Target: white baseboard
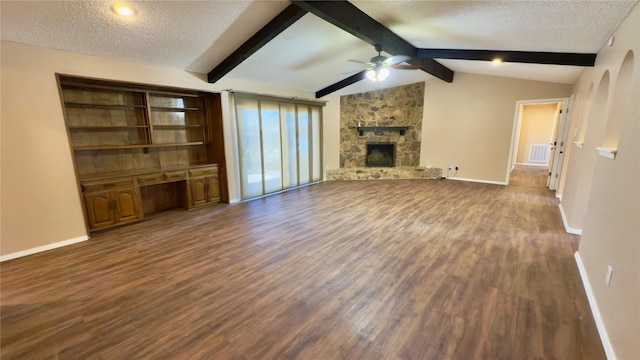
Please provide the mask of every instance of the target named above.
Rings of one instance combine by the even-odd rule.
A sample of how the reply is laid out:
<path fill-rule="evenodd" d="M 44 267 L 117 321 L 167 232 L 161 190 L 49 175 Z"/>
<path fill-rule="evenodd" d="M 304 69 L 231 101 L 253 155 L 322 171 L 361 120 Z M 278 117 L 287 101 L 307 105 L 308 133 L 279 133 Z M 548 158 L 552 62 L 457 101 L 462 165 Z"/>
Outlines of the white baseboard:
<path fill-rule="evenodd" d="M 561 195 L 563 194 L 557 194 L 556 192 L 556 198 L 560 200 L 561 201 L 563 196 Z"/>
<path fill-rule="evenodd" d="M 0 262 L 2 262 L 26 256 L 58 248 L 85 241 L 90 238 L 86 235 L 54 243 L 42 246 L 21 251 L 0 256 Z"/>
<path fill-rule="evenodd" d="M 528 166 L 541 167 L 548 167 L 548 164 L 546 163 L 516 163 L 516 165 Z"/>
<path fill-rule="evenodd" d="M 593 293 L 590 284 L 584 265 L 578 252 L 575 252 L 574 255 L 581 278 L 588 300 L 589 304 L 600 338 L 602 344 L 605 351 L 606 356 L 608 360 L 615 360 L 617 359 L 604 325 Z"/>
<path fill-rule="evenodd" d="M 448 180 L 464 181 L 469 182 L 483 183 L 487 184 L 502 185 L 509 185 L 505 182 L 492 181 L 484 180 L 472 179 L 453 177 L 447 177 Z"/>
<path fill-rule="evenodd" d="M 559 207 L 559 208 L 564 226 L 566 232 L 571 234 L 582 235 L 582 229 L 578 229 L 572 228 L 569 225 L 564 211 L 561 203 L 560 202 Z"/>

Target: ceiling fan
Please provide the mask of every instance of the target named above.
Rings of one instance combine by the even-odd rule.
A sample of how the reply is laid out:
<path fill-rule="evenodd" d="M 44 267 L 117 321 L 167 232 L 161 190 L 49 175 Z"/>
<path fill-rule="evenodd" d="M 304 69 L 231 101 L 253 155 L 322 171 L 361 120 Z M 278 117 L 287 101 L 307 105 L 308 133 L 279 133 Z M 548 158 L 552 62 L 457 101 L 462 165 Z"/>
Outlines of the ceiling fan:
<path fill-rule="evenodd" d="M 378 55 L 371 58 L 370 62 L 366 63 L 358 60 L 351 60 L 349 61 L 362 64 L 366 64 L 367 68 L 365 72 L 366 77 L 372 81 L 383 81 L 388 77 L 390 69 L 411 70 L 419 69 L 419 67 L 411 65 L 403 64 L 402 63 L 411 60 L 410 56 L 399 55 L 388 57 L 381 55 L 382 49 L 382 45 L 375 45 L 375 49 L 378 53 Z"/>

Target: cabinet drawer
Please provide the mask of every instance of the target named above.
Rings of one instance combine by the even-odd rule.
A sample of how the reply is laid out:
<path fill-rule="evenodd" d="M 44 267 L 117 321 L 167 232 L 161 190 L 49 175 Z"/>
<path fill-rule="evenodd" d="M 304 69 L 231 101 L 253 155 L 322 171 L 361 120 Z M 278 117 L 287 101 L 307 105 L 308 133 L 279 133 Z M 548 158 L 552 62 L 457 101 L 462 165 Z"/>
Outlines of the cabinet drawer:
<path fill-rule="evenodd" d="M 137 176 L 137 181 L 138 185 L 149 185 L 161 183 L 165 180 L 162 173 L 155 173 L 153 174 L 143 175 Z"/>
<path fill-rule="evenodd" d="M 114 188 L 127 187 L 131 187 L 133 184 L 133 180 L 130 176 L 126 178 L 121 178 L 105 180 L 100 181 L 86 182 L 81 183 L 81 187 L 83 191 L 93 191 L 106 190 Z"/>
<path fill-rule="evenodd" d="M 203 168 L 199 169 L 195 169 L 189 170 L 189 176 L 193 178 L 194 177 L 198 177 L 210 175 L 216 175 L 218 174 L 218 170 L 217 165 L 213 167 Z"/>
<path fill-rule="evenodd" d="M 164 181 L 175 181 L 184 180 L 188 177 L 186 171 L 175 171 L 173 172 L 167 172 L 163 173 L 163 177 Z"/>

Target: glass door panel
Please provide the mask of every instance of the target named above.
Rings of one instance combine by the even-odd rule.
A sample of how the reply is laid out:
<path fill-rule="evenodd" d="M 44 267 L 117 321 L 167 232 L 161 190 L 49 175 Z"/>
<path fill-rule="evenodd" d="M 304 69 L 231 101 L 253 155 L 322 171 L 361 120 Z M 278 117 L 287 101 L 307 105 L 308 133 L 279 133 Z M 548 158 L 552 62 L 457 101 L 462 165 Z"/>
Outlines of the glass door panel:
<path fill-rule="evenodd" d="M 321 143 L 322 139 L 321 132 L 322 127 L 321 124 L 321 116 L 320 107 L 313 106 L 311 107 L 312 151 L 313 156 L 312 159 L 312 181 L 322 181 L 322 173 L 321 150 L 322 148 Z"/>
<path fill-rule="evenodd" d="M 297 133 L 296 110 L 294 104 L 281 104 L 282 133 L 283 177 L 283 184 L 284 188 L 293 187 L 298 185 L 297 146 Z"/>
<path fill-rule="evenodd" d="M 299 184 L 306 184 L 310 182 L 310 145 L 309 122 L 309 106 L 298 105 L 298 151 L 299 159 L 298 163 L 299 167 Z"/>
<path fill-rule="evenodd" d="M 241 172 L 241 184 L 242 198 L 248 198 L 262 195 L 264 193 L 263 188 L 262 156 L 262 148 L 260 132 L 260 119 L 257 100 L 247 99 L 236 99 L 236 113 L 238 125 L 238 137 Z"/>
<path fill-rule="evenodd" d="M 280 111 L 278 103 L 267 102 L 263 101 L 261 105 L 262 137 L 262 145 L 264 177 L 264 188 L 265 194 L 282 190 L 282 163 L 280 135 Z"/>

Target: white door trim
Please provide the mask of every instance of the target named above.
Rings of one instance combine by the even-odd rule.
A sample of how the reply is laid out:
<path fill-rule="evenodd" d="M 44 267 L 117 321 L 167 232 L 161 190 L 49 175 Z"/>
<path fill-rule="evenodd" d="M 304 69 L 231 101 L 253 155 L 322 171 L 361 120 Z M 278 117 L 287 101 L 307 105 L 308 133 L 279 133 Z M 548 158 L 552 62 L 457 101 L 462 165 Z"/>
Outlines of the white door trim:
<path fill-rule="evenodd" d="M 566 105 L 569 99 L 570 98 L 552 98 L 548 99 L 543 99 L 521 100 L 516 101 L 513 125 L 512 128 L 512 135 L 510 148 L 509 153 L 508 162 L 505 175 L 505 182 L 508 186 L 509 182 L 510 173 L 515 165 L 514 156 L 515 151 L 517 151 L 517 141 L 521 124 L 521 116 L 520 116 L 522 105 L 542 104 L 547 103 L 553 103 L 564 102 Z"/>

